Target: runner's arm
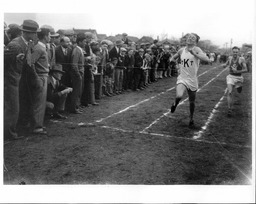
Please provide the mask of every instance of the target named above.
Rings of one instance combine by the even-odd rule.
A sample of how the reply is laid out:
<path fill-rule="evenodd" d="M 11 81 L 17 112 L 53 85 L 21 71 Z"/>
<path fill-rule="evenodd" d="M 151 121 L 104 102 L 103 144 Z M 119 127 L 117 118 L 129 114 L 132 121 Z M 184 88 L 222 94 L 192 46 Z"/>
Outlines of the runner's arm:
<path fill-rule="evenodd" d="M 230 63 L 231 57 L 229 57 L 227 61 L 226 62 L 226 63 L 220 65 L 220 67 L 225 68 L 229 65 L 230 65 Z"/>
<path fill-rule="evenodd" d="M 195 47 L 192 48 L 192 50 L 190 50 L 190 53 L 199 59 L 203 61 L 210 62 L 212 61 L 208 58 L 208 57 L 200 48 L 195 46 Z"/>
<path fill-rule="evenodd" d="M 235 74 L 236 73 L 243 73 L 248 72 L 248 71 L 245 59 L 244 59 L 242 56 L 239 60 L 242 67 L 242 70 L 233 70 Z"/>
<path fill-rule="evenodd" d="M 224 68 L 228 66 L 229 64 L 229 60 L 227 60 L 227 62 L 223 64 L 220 65 L 220 67 Z"/>
<path fill-rule="evenodd" d="M 170 61 L 174 61 L 180 56 L 183 49 L 182 47 L 180 50 L 171 57 L 170 57 L 169 61 L 172 62 Z"/>

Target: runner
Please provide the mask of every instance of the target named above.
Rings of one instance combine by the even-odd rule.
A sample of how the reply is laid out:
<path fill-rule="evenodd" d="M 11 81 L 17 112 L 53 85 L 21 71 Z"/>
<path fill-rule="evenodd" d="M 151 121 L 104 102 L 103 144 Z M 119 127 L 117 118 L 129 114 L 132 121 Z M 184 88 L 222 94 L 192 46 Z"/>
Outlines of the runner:
<path fill-rule="evenodd" d="M 176 95 L 175 102 L 172 104 L 171 109 L 171 113 L 174 113 L 177 106 L 182 98 L 185 91 L 186 89 L 187 91 L 189 96 L 190 108 L 190 118 L 189 127 L 194 127 L 193 114 L 194 114 L 195 104 L 196 92 L 198 88 L 198 84 L 197 73 L 199 66 L 199 60 L 210 62 L 210 60 L 206 55 L 200 48 L 196 46 L 200 38 L 198 35 L 194 34 L 188 34 L 186 41 L 186 45 L 185 47 L 180 49 L 170 60 L 171 62 L 179 57 L 180 57 L 179 75 L 177 79 L 176 91 Z"/>
<path fill-rule="evenodd" d="M 232 113 L 233 103 L 233 92 L 234 88 L 236 88 L 238 93 L 241 93 L 242 91 L 242 85 L 244 80 L 242 74 L 248 71 L 247 69 L 246 62 L 244 58 L 239 56 L 239 48 L 235 46 L 235 47 L 232 48 L 232 56 L 230 56 L 226 63 L 221 66 L 225 67 L 229 66 L 229 74 L 226 78 L 228 91 L 227 99 L 228 103 L 228 116 L 230 117 Z"/>
<path fill-rule="evenodd" d="M 210 52 L 212 53 L 208 54 L 210 55 L 210 65 L 212 65 L 215 60 L 215 53 Z"/>

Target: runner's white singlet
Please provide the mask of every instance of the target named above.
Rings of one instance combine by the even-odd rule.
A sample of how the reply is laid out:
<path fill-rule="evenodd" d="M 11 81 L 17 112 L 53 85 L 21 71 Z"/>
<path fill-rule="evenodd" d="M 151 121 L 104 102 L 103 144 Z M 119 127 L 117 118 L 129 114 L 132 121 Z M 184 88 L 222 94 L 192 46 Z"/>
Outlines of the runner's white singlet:
<path fill-rule="evenodd" d="M 177 79 L 177 84 L 183 83 L 181 84 L 183 84 L 189 89 L 192 91 L 196 91 L 198 88 L 198 84 L 197 73 L 199 66 L 199 59 L 197 58 L 184 48 L 181 55 L 180 60 L 181 58 L 180 70 L 180 74 Z"/>

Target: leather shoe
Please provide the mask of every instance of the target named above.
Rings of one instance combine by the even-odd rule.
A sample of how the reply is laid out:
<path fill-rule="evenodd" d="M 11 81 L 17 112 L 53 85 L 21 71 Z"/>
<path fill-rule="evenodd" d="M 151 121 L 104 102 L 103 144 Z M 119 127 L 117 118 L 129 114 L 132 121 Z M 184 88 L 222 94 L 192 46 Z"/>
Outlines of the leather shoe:
<path fill-rule="evenodd" d="M 82 111 L 81 111 L 77 109 L 73 111 L 71 111 L 71 113 L 76 114 L 82 114 Z"/>
<path fill-rule="evenodd" d="M 58 113 L 63 114 L 63 113 L 67 113 L 67 111 L 63 110 L 58 110 Z"/>
<path fill-rule="evenodd" d="M 17 140 L 23 139 L 25 137 L 23 136 L 17 136 L 19 135 L 5 139 L 6 141 L 7 142 Z"/>
<path fill-rule="evenodd" d="M 107 92 L 104 94 L 107 96 L 111 96 L 111 94 Z"/>
<path fill-rule="evenodd" d="M 47 131 L 45 129 L 41 128 L 36 128 L 38 129 L 34 129 L 32 132 L 32 134 L 45 135 L 47 135 Z"/>
<path fill-rule="evenodd" d="M 54 115 L 53 113 L 53 118 L 58 119 L 67 119 L 67 117 L 63 115 L 62 115 L 59 113 L 55 113 Z"/>
<path fill-rule="evenodd" d="M 17 140 L 22 139 L 25 137 L 23 136 L 17 136 L 12 138 L 14 139 L 12 140 Z"/>

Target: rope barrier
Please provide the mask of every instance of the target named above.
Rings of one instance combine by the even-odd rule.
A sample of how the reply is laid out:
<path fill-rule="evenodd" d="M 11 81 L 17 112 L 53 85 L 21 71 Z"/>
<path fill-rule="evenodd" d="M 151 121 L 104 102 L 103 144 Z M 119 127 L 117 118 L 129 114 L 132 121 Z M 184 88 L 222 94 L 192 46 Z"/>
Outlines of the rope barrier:
<path fill-rule="evenodd" d="M 55 64 L 68 65 L 77 65 L 75 66 L 81 65 L 86 66 L 86 65 L 75 63 L 77 64 L 71 63 L 57 63 Z M 149 67 L 146 69 L 168 69 L 164 67 L 157 67 L 155 68 Z M 125 67 L 128 69 L 144 69 L 141 67 Z M 121 68 L 126 69 L 124 67 L 126 66 L 115 66 L 115 68 Z M 106 65 L 102 66 L 104 65 L 96 65 L 94 66 L 101 67 L 106 67 Z M 92 66 L 94 65 L 89 65 Z"/>

